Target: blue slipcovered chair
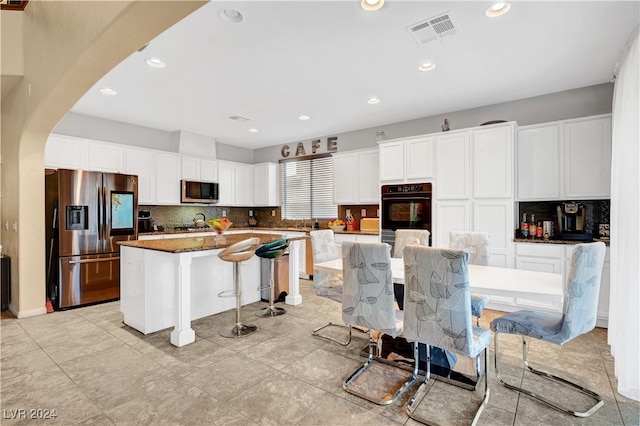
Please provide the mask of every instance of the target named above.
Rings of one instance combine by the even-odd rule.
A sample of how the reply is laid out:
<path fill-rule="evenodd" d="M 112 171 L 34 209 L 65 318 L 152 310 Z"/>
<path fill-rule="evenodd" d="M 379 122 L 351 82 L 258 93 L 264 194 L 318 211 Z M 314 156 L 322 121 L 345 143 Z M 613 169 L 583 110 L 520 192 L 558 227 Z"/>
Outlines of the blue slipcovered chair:
<path fill-rule="evenodd" d="M 369 330 L 369 352 L 367 362 L 359 368 L 344 381 L 343 387 L 346 391 L 379 405 L 387 405 L 392 403 L 412 385 L 416 378 L 412 375 L 407 378 L 405 370 L 400 374 L 393 374 L 401 370 L 388 363 L 381 363 L 380 368 L 385 370 L 384 377 L 377 370 L 369 369 L 377 359 L 377 351 L 378 345 L 373 334 L 375 330 L 396 338 L 402 331 L 402 311 L 395 309 L 391 266 L 390 247 L 385 243 L 368 243 L 342 242 L 343 270 L 343 285 L 342 318 L 347 325 L 364 327 Z M 355 383 L 359 379 L 368 385 L 364 387 Z"/>
<path fill-rule="evenodd" d="M 484 396 L 476 411 L 472 424 L 476 423 L 488 401 L 490 392 L 485 368 L 481 365 L 481 355 L 484 356 L 484 367 L 487 365 L 487 348 L 491 341 L 491 333 L 487 330 L 472 325 L 468 267 L 468 253 L 461 250 L 451 250 L 411 245 L 404 248 L 405 282 L 407 288 L 405 292 L 403 334 L 407 341 L 414 343 L 415 360 L 414 375 L 418 375 L 419 367 L 418 342 L 427 345 L 427 368 L 424 381 L 411 399 L 407 407 L 407 413 L 412 419 L 428 424 L 432 423 L 419 413 L 418 408 L 429 392 L 431 345 L 466 357 L 474 359 L 477 382 L 484 376 Z"/>
<path fill-rule="evenodd" d="M 466 251 L 469 255 L 469 264 L 489 266 L 489 234 L 485 232 L 451 231 L 449 236 L 450 240 L 449 247 L 455 249 L 460 249 Z M 479 294 L 471 293 L 471 305 L 472 315 L 477 318 L 477 325 L 479 328 L 483 309 L 490 300 L 489 296 Z"/>
<path fill-rule="evenodd" d="M 312 256 L 314 264 L 332 260 L 338 259 L 338 253 L 333 230 L 323 230 L 311 231 L 310 235 L 312 247 Z M 342 302 L 343 282 L 341 276 L 327 272 L 314 269 L 313 278 L 313 284 L 317 295 L 328 298 L 340 303 Z M 329 322 L 311 331 L 312 335 L 336 342 L 346 347 L 350 343 L 352 335 L 352 331 L 350 326 Z M 321 334 L 320 331 L 328 327 L 339 327 L 348 329 L 348 335 L 346 340 L 340 340 L 336 338 L 325 334 Z"/>
<path fill-rule="evenodd" d="M 597 316 L 597 309 L 602 270 L 606 248 L 604 242 L 577 244 L 572 251 L 569 272 L 566 279 L 563 312 L 559 313 L 538 312 L 529 310 L 521 310 L 504 315 L 491 321 L 490 326 L 495 333 L 495 350 L 494 355 L 496 375 L 505 387 L 524 393 L 559 411 L 579 417 L 588 417 L 604 405 L 602 397 L 596 393 L 568 380 L 536 369 L 530 366 L 527 360 L 527 338 L 533 338 L 559 345 L 563 345 L 578 336 L 590 332 L 595 327 Z M 498 342 L 500 334 L 522 335 L 524 366 L 533 373 L 573 388 L 593 399 L 595 403 L 587 411 L 579 412 L 568 408 L 562 403 L 550 400 L 543 396 L 541 392 L 533 392 L 508 383 L 502 377 L 499 371 L 499 353 Z"/>

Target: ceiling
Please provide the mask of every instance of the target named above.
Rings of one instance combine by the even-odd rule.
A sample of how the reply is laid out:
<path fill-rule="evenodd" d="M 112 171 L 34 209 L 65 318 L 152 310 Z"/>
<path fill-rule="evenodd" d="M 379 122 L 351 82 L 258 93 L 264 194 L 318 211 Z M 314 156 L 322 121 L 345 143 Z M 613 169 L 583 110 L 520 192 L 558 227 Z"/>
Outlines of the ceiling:
<path fill-rule="evenodd" d="M 491 1 L 387 1 L 378 12 L 363 11 L 358 1 L 255 1 L 211 2 L 181 21 L 115 67 L 84 95 L 71 112 L 168 131 L 183 130 L 216 138 L 217 142 L 251 149 L 316 138 L 351 131 L 598 84 L 611 81 L 613 70 L 628 38 L 639 20 L 639 1 L 571 1 L 567 2 L 515 1 L 506 15 L 489 19 L 484 13 Z M 418 43 L 405 28 L 447 12 L 455 30 L 423 44 Z M 224 8 L 238 10 L 245 18 L 239 23 L 226 22 L 219 15 Z M 149 67 L 144 60 L 154 57 L 161 59 L 167 66 L 161 69 Z M 435 63 L 436 69 L 425 73 L 417 69 L 423 62 Z M 103 95 L 98 89 L 107 87 L 119 92 L 115 95 Z M 381 101 L 373 106 L 366 101 L 373 96 Z M 250 120 L 231 120 L 232 116 L 241 116 Z M 308 115 L 310 120 L 300 121 L 299 115 Z"/>

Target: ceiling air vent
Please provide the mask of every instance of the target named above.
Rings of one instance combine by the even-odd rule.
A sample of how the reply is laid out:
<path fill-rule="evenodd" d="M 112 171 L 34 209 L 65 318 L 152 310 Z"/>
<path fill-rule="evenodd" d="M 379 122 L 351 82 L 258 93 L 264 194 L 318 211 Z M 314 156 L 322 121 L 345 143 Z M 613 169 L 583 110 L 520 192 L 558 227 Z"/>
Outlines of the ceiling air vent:
<path fill-rule="evenodd" d="M 445 36 L 456 34 L 457 28 L 450 12 L 446 12 L 411 25 L 405 28 L 419 45 L 425 44 L 439 38 L 441 39 Z"/>
<path fill-rule="evenodd" d="M 250 119 L 249 118 L 238 115 L 234 115 L 229 117 L 228 118 L 235 121 L 244 122 L 250 121 Z"/>

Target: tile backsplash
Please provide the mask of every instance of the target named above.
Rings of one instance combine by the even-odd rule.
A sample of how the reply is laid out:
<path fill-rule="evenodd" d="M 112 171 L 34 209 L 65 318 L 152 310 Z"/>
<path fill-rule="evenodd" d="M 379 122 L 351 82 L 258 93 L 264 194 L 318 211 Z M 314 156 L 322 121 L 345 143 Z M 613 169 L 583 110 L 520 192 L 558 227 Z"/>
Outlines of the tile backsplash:
<path fill-rule="evenodd" d="M 527 212 L 527 220 L 531 221 L 531 214 L 534 214 L 536 222 L 548 220 L 553 221 L 554 227 L 554 233 L 559 231 L 558 223 L 557 206 L 563 203 L 563 201 L 540 201 L 536 202 L 520 202 L 517 223 L 521 221 L 524 213 Z M 586 232 L 593 233 L 594 237 L 598 235 L 600 224 L 609 224 L 610 216 L 610 200 L 580 200 L 576 202 L 583 204 L 586 208 Z"/>

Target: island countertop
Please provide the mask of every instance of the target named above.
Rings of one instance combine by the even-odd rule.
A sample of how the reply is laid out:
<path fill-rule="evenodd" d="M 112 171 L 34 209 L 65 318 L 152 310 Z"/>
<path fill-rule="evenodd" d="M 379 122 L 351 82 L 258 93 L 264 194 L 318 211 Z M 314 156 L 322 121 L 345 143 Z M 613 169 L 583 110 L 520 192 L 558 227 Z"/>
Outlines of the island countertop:
<path fill-rule="evenodd" d="M 151 240 L 139 240 L 119 242 L 119 244 L 125 246 L 159 251 L 171 253 L 178 253 L 219 249 L 223 249 L 237 242 L 257 236 L 262 244 L 281 239 L 298 240 L 309 238 L 298 234 L 284 233 L 273 234 L 254 232 L 247 233 L 229 234 L 218 236 L 199 236 L 195 235 L 192 237 L 165 239 Z"/>

